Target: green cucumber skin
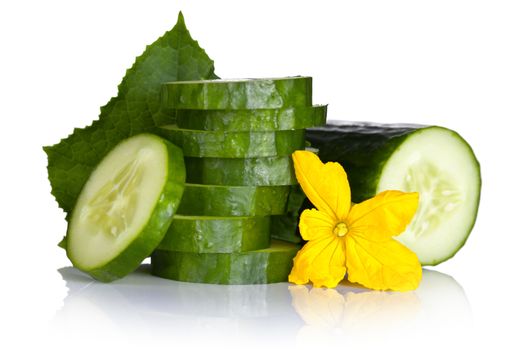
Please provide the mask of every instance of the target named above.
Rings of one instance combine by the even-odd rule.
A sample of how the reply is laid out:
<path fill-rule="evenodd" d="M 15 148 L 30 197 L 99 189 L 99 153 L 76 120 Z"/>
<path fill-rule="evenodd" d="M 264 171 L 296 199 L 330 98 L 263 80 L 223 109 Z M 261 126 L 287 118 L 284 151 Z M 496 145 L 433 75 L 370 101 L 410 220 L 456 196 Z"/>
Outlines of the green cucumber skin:
<path fill-rule="evenodd" d="M 397 126 L 366 123 L 356 123 L 344 125 L 329 124 L 325 126 L 307 130 L 306 137 L 313 147 L 319 149 L 319 157 L 324 162 L 330 161 L 339 162 L 346 171 L 352 192 L 352 201 L 358 203 L 375 196 L 379 180 L 384 166 L 397 147 L 410 135 L 427 126 L 409 125 Z"/>
<path fill-rule="evenodd" d="M 281 157 L 236 158 L 206 158 L 186 157 L 185 160 L 187 172 L 187 182 L 192 183 L 218 185 L 247 186 L 267 186 L 296 185 L 297 181 L 295 176 L 292 158 L 289 156 Z"/>
<path fill-rule="evenodd" d="M 210 185 L 186 184 L 185 190 L 180 204 L 178 208 L 177 214 L 181 215 L 204 216 L 255 216 L 280 215 L 286 213 L 286 201 L 290 190 L 290 186 L 224 186 Z"/>
<path fill-rule="evenodd" d="M 106 264 L 95 269 L 85 270 L 73 260 L 69 253 L 68 256 L 74 266 L 90 275 L 97 280 L 103 282 L 111 282 L 127 275 L 139 267 L 145 257 L 149 256 L 163 239 L 171 223 L 184 192 L 186 174 L 182 150 L 165 140 L 154 135 L 150 135 L 164 142 L 167 149 L 167 157 L 166 161 L 168 165 L 167 176 L 165 183 L 157 204 L 150 216 L 150 220 L 146 224 L 135 240 L 116 257 Z M 66 233 L 66 251 L 67 253 L 67 244 L 68 236 Z"/>
<path fill-rule="evenodd" d="M 272 238 L 275 239 L 298 244 L 304 242 L 299 232 L 298 227 L 299 218 L 300 216 L 302 207 L 306 197 L 300 186 L 296 185 L 297 186 L 292 186 L 287 201 L 287 210 L 285 214 L 271 216 L 271 222 L 270 229 Z"/>
<path fill-rule="evenodd" d="M 270 217 L 266 216 L 242 217 L 193 217 L 175 216 L 170 227 L 163 240 L 156 249 L 168 251 L 186 252 L 195 253 L 230 253 L 256 250 L 268 248 L 270 244 Z"/>
<path fill-rule="evenodd" d="M 305 129 L 326 124 L 327 108 L 326 104 L 321 106 L 301 107 L 278 109 L 238 110 L 180 110 L 178 109 L 165 111 L 163 125 L 173 124 L 182 129 L 186 129 L 210 131 L 267 131 L 288 130 Z"/>
<path fill-rule="evenodd" d="M 236 80 L 216 80 L 185 82 L 171 82 L 161 85 L 161 103 L 165 108 L 184 109 L 214 110 L 233 109 L 263 109 L 312 106 L 312 77 L 292 77 L 291 78 Z"/>
<path fill-rule="evenodd" d="M 265 157 L 285 156 L 290 155 L 296 150 L 304 149 L 305 143 L 305 130 L 291 130 L 267 132 L 237 132 L 207 131 L 179 129 L 172 126 L 157 128 L 159 134 L 176 145 L 182 148 L 184 155 L 188 157 L 242 158 Z"/>
<path fill-rule="evenodd" d="M 288 281 L 288 276 L 291 270 L 294 258 L 299 248 L 298 246 L 292 244 L 280 243 L 281 249 L 272 248 L 242 253 L 218 254 L 181 253 L 159 250 L 155 250 L 151 257 L 152 274 L 164 278 L 180 281 L 198 283 L 223 284 L 233 285 L 242 284 L 260 284 L 284 282 Z"/>
<path fill-rule="evenodd" d="M 331 161 L 340 162 L 347 172 L 352 192 L 352 202 L 360 202 L 376 195 L 379 181 L 383 168 L 388 160 L 400 145 L 410 136 L 427 128 L 439 128 L 447 130 L 465 143 L 477 165 L 478 170 L 481 168 L 470 145 L 455 131 L 435 126 L 411 125 L 397 125 L 366 123 L 336 124 L 329 123 L 324 127 L 309 129 L 306 136 L 308 141 L 315 147 L 319 149 L 319 156 L 323 162 Z M 427 266 L 435 266 L 453 257 L 465 244 L 475 224 L 480 201 L 481 189 L 476 199 L 477 205 L 469 228 L 462 243 L 452 252 L 446 258 L 427 262 L 422 265 Z M 481 172 L 477 171 L 479 176 L 478 180 L 481 186 Z"/>

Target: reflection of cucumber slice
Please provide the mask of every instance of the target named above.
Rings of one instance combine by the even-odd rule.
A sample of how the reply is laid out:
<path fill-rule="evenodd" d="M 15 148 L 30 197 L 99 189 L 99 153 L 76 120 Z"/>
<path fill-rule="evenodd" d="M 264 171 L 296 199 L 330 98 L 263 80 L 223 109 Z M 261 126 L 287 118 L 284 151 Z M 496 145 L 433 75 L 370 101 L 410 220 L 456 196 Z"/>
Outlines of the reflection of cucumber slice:
<path fill-rule="evenodd" d="M 224 216 L 252 216 L 279 215 L 286 212 L 286 201 L 290 188 L 289 186 L 226 186 L 212 185 L 186 184 L 185 191 L 177 213 L 181 215 Z"/>
<path fill-rule="evenodd" d="M 181 147 L 185 156 L 190 157 L 246 158 L 261 157 L 286 156 L 292 154 L 295 150 L 304 149 L 304 130 L 290 130 L 258 132 L 234 132 L 208 131 L 179 129 L 173 126 L 166 126 L 158 129 L 159 134 L 175 144 Z"/>
<path fill-rule="evenodd" d="M 88 273 L 96 279 L 106 282 L 122 277 L 134 270 L 155 248 L 160 242 L 169 226 L 181 199 L 184 188 L 185 172 L 182 152 L 170 143 L 154 135 L 142 134 L 128 139 L 118 144 L 99 164 L 90 176 L 81 193 L 72 213 L 67 234 L 67 253 L 74 266 Z"/>
<path fill-rule="evenodd" d="M 267 186 L 290 185 L 297 183 L 294 172 L 292 157 L 286 156 L 281 157 L 243 158 L 203 158 L 189 157 L 185 158 L 185 162 L 187 170 L 187 182 L 194 183 L 220 185 L 249 186 Z"/>
<path fill-rule="evenodd" d="M 283 130 L 304 129 L 316 126 L 324 125 L 326 121 L 327 105 L 321 106 L 276 109 L 240 110 L 178 110 L 178 109 L 166 111 L 166 118 L 164 124 L 173 124 L 182 129 L 186 129 L 216 131 L 268 131 Z"/>
<path fill-rule="evenodd" d="M 226 253 L 248 251 L 267 248 L 270 244 L 269 217 L 265 216 L 241 217 L 215 217 L 193 216 L 184 216 L 176 215 L 171 225 L 163 240 L 160 244 L 157 249 L 182 252 L 203 253 Z"/>
<path fill-rule="evenodd" d="M 289 243 L 274 241 L 270 248 L 249 252 L 225 254 L 205 254 L 172 252 L 160 250 L 155 250 L 151 257 L 152 273 L 160 277 L 181 281 L 201 283 L 228 284 L 253 284 L 286 282 L 292 267 L 292 260 L 299 248 L 295 245 Z"/>
<path fill-rule="evenodd" d="M 258 109 L 279 108 L 299 106 L 312 106 L 312 77 L 287 77 L 289 78 L 261 79 L 218 80 L 184 81 L 166 83 L 161 86 L 161 100 L 165 108 L 186 109 L 203 109 L 207 110 L 226 109 Z"/>
<path fill-rule="evenodd" d="M 396 238 L 417 254 L 423 265 L 435 265 L 452 257 L 462 247 L 473 227 L 476 218 L 480 195 L 481 181 L 479 164 L 471 148 L 462 137 L 455 132 L 441 127 L 401 126 L 366 124 L 354 124 L 350 125 L 329 125 L 325 127 L 313 129 L 308 132 L 308 137 L 312 144 L 320 149 L 320 158 L 324 161 L 339 161 L 348 173 L 353 199 L 357 202 L 370 197 L 381 191 L 392 189 L 420 192 L 419 208 L 413 220 L 405 232 Z"/>

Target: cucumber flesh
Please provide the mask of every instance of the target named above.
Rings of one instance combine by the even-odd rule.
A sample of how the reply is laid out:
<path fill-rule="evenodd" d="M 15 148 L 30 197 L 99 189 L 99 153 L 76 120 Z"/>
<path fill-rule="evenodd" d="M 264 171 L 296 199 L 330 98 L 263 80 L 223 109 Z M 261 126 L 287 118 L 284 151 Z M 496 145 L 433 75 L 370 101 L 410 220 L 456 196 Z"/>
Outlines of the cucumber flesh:
<path fill-rule="evenodd" d="M 392 188 L 410 192 L 420 192 L 420 201 L 417 213 L 405 232 L 396 238 L 417 254 L 423 265 L 435 265 L 452 257 L 464 244 L 474 225 L 479 204 L 481 181 L 479 164 L 468 144 L 456 133 L 447 129 L 432 126 L 415 132 L 402 143 L 385 165 L 379 179 L 377 192 Z"/>
<path fill-rule="evenodd" d="M 481 177 L 479 164 L 470 146 L 460 135 L 451 130 L 437 126 L 395 125 L 360 123 L 351 124 L 330 124 L 324 127 L 308 130 L 307 139 L 320 150 L 320 158 L 324 161 L 336 161 L 341 163 L 347 172 L 352 191 L 352 201 L 359 202 L 365 200 L 384 190 L 419 191 L 420 199 L 418 210 L 410 225 L 397 239 L 417 254 L 422 265 L 436 265 L 453 257 L 466 241 L 475 223 L 479 202 L 481 187 Z"/>
<path fill-rule="evenodd" d="M 226 186 L 214 185 L 186 184 L 185 191 L 178 209 L 177 213 L 181 215 L 204 216 L 255 216 L 280 215 L 286 213 L 286 200 L 291 186 Z"/>
<path fill-rule="evenodd" d="M 180 129 L 175 126 L 165 126 L 158 128 L 158 133 L 176 145 L 182 148 L 185 156 L 190 157 L 244 158 L 284 156 L 291 155 L 295 150 L 304 149 L 305 143 L 305 130 L 290 130 L 249 132 L 251 131 L 239 132 L 205 131 L 197 130 Z"/>
<path fill-rule="evenodd" d="M 163 240 L 156 249 L 171 251 L 198 253 L 227 253 L 248 251 L 268 248 L 270 244 L 270 217 L 266 216 L 240 217 L 220 217 L 186 216 L 176 215 L 170 227 Z"/>
<path fill-rule="evenodd" d="M 324 125 L 326 121 L 327 109 L 327 105 L 320 105 L 316 106 L 275 109 L 239 110 L 182 110 L 178 109 L 165 111 L 163 124 L 158 125 L 167 125 L 172 124 L 182 129 L 186 129 L 212 131 L 223 131 L 227 132 L 236 131 L 270 131 L 283 130 L 304 129 L 316 126 Z"/>
<path fill-rule="evenodd" d="M 234 158 L 206 158 L 186 157 L 185 160 L 187 171 L 187 181 L 191 183 L 218 185 L 251 186 L 268 186 L 291 185 L 298 184 L 294 173 L 293 162 L 290 156 L 284 156 L 282 157 Z"/>
<path fill-rule="evenodd" d="M 297 245 L 277 241 L 273 241 L 270 247 L 265 249 L 240 253 L 222 254 L 208 254 L 186 253 L 155 250 L 151 257 L 152 274 L 164 278 L 180 281 L 199 283 L 228 284 L 256 284 L 286 282 L 292 267 L 292 261 L 299 248 Z"/>
<path fill-rule="evenodd" d="M 147 257 L 160 242 L 169 226 L 182 196 L 185 179 L 185 171 L 182 152 L 177 147 L 154 135 L 142 134 L 123 141 L 110 151 L 91 174 L 78 199 L 70 219 L 66 239 L 67 254 L 74 266 L 101 281 L 108 282 L 124 276 L 139 266 L 143 259 Z"/>
<path fill-rule="evenodd" d="M 171 82 L 163 84 L 161 88 L 161 102 L 165 108 L 217 110 L 231 109 L 235 110 L 242 109 L 262 109 L 312 106 L 312 77 L 288 77 L 286 78 L 252 79 L 184 81 Z"/>

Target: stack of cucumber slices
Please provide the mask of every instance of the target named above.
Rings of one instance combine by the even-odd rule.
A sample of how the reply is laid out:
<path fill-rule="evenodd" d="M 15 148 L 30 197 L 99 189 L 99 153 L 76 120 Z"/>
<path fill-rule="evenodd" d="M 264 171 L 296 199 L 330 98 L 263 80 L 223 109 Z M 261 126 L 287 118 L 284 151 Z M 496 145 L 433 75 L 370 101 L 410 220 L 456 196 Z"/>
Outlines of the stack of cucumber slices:
<path fill-rule="evenodd" d="M 299 211 L 299 205 L 290 206 L 299 190 L 290 154 L 305 147 L 305 128 L 324 125 L 326 120 L 326 106 L 312 106 L 312 80 L 309 76 L 272 79 L 222 80 L 165 83 L 162 87 L 161 96 L 166 120 L 171 123 L 159 127 L 159 134 L 182 149 L 187 169 L 187 181 L 183 197 L 170 227 L 163 240 L 151 256 L 152 271 L 154 275 L 179 281 L 226 284 L 255 284 L 287 281 L 293 258 L 298 250 L 297 222 L 290 220 L 286 225 L 286 219 Z"/>

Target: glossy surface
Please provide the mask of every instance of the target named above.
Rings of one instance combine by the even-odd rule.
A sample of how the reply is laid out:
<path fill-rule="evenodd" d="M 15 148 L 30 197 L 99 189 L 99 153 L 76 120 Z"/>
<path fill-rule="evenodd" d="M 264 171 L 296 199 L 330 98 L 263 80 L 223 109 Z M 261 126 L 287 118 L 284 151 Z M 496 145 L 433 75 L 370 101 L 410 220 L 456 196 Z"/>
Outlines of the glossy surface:
<path fill-rule="evenodd" d="M 265 79 L 209 80 L 178 82 L 171 82 L 163 84 L 161 88 L 161 100 L 164 107 L 179 109 L 203 109 L 207 110 L 224 109 L 257 109 L 312 106 L 312 77 L 290 77 L 288 78 Z"/>
<path fill-rule="evenodd" d="M 229 158 L 269 157 L 278 156 L 287 156 L 299 149 L 304 149 L 305 143 L 305 134 L 304 130 L 295 130 L 256 132 L 237 132 L 207 131 L 180 129 L 173 126 L 166 126 L 157 129 L 159 134 L 180 147 L 181 147 L 186 157 L 206 157 Z"/>
<path fill-rule="evenodd" d="M 288 156 L 282 157 L 236 158 L 206 158 L 186 157 L 185 162 L 187 170 L 187 182 L 194 183 L 220 185 L 249 186 L 268 186 L 289 185 L 298 184 L 295 177 L 292 158 Z"/>
<path fill-rule="evenodd" d="M 211 131 L 271 131 L 280 130 L 303 129 L 326 124 L 327 104 L 322 106 L 302 107 L 296 107 L 276 109 L 236 110 L 182 110 L 174 109 L 165 111 L 166 118 L 162 123 L 167 125 L 172 124 L 182 129 L 204 130 Z"/>
<path fill-rule="evenodd" d="M 292 266 L 292 260 L 300 247 L 293 244 L 283 242 L 273 241 L 270 247 L 265 249 L 240 253 L 222 254 L 203 254 L 174 252 L 159 250 L 155 250 L 151 257 L 152 273 L 159 277 L 181 281 L 197 283 L 228 284 L 254 284 L 286 282 Z"/>
<path fill-rule="evenodd" d="M 222 216 L 253 216 L 280 215 L 286 212 L 286 199 L 290 190 L 290 186 L 228 186 L 210 185 L 186 184 L 185 191 L 178 209 L 177 213 L 183 215 Z"/>
<path fill-rule="evenodd" d="M 270 244 L 270 217 L 266 216 L 242 217 L 220 217 L 186 216 L 176 215 L 163 240 L 156 249 L 162 250 L 195 253 L 227 253 L 248 251 L 268 248 Z"/>

